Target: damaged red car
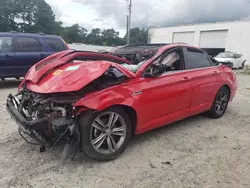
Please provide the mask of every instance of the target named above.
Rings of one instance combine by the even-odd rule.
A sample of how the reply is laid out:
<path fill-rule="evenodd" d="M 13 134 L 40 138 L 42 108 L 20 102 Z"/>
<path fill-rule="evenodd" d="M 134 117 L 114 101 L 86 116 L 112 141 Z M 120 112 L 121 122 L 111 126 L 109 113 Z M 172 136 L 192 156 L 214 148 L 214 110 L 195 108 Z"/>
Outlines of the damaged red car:
<path fill-rule="evenodd" d="M 40 145 L 41 152 L 48 148 L 54 147 L 59 143 L 66 143 L 63 152 L 63 158 L 73 155 L 80 148 L 88 157 L 102 161 L 112 160 L 120 155 L 129 143 L 132 135 L 137 135 L 179 120 L 205 112 L 214 118 L 221 118 L 226 111 L 229 101 L 233 100 L 237 87 L 236 77 L 230 68 L 217 62 L 201 49 L 184 44 L 152 44 L 150 45 L 130 45 L 119 48 L 107 54 L 101 53 L 67 50 L 50 56 L 39 62 L 30 69 L 20 85 L 16 95 L 9 95 L 6 103 L 8 112 L 17 123 L 20 135 L 29 143 Z"/>

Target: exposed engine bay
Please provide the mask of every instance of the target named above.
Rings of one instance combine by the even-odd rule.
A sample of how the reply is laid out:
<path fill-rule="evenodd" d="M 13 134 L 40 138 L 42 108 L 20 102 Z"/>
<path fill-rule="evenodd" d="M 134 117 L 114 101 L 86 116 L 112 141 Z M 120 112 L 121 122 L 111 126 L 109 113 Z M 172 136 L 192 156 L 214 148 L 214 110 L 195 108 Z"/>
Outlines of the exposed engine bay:
<path fill-rule="evenodd" d="M 77 130 L 77 125 L 75 119 L 74 113 L 75 109 L 72 105 L 73 102 L 78 100 L 77 96 L 69 94 L 60 94 L 44 95 L 35 93 L 25 89 L 18 94 L 14 96 L 10 95 L 8 96 L 7 105 L 7 109 L 11 112 L 12 116 L 17 122 L 19 126 L 18 132 L 26 142 L 36 145 L 40 145 L 40 152 L 43 152 L 47 148 L 55 147 L 62 140 L 66 141 L 66 146 L 72 144 L 72 142 L 76 143 L 76 147 L 79 143 L 80 135 Z M 75 147 L 75 151 L 78 149 Z"/>

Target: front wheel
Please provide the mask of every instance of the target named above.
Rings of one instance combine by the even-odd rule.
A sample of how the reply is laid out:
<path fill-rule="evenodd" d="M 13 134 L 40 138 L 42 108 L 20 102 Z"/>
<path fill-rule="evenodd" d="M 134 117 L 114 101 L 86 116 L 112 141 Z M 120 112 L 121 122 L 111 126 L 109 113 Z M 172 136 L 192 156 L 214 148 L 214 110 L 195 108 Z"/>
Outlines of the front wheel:
<path fill-rule="evenodd" d="M 79 118 L 79 123 L 81 134 L 81 142 L 82 148 L 85 154 L 89 157 L 99 161 L 108 161 L 117 158 L 125 149 L 127 145 L 131 138 L 132 132 L 132 126 L 131 121 L 129 117 L 123 109 L 119 107 L 112 107 L 97 113 L 88 112 Z"/>
<path fill-rule="evenodd" d="M 229 101 L 230 98 L 229 91 L 226 87 L 221 87 L 223 88 L 220 88 L 216 95 L 212 106 L 209 112 L 209 114 L 211 117 L 216 119 L 222 117 L 224 114 L 227 108 Z"/>

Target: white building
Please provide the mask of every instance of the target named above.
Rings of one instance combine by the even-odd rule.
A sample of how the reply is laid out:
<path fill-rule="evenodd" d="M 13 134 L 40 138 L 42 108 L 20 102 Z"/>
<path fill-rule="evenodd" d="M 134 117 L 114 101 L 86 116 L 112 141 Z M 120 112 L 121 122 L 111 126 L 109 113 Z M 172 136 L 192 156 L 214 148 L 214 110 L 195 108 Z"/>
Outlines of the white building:
<path fill-rule="evenodd" d="M 211 55 L 215 55 L 222 51 L 230 51 L 240 53 L 244 55 L 247 60 L 246 64 L 250 64 L 250 21 L 235 21 L 231 22 L 225 22 L 209 23 L 190 25 L 178 26 L 174 27 L 154 28 L 151 27 L 149 30 L 149 43 L 171 43 L 182 42 L 202 48 L 208 51 Z"/>

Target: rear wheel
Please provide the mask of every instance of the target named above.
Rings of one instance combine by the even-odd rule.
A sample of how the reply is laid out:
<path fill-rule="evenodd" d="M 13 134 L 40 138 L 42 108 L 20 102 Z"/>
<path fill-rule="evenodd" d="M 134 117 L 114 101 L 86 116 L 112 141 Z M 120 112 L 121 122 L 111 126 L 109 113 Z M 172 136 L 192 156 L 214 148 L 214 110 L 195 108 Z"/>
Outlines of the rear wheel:
<path fill-rule="evenodd" d="M 92 112 L 88 112 L 79 118 L 79 123 L 82 137 L 81 138 L 82 149 L 88 157 L 101 161 L 108 161 L 117 158 L 125 149 L 127 145 L 131 138 L 132 132 L 132 127 L 131 120 L 122 108 L 116 107 L 112 107 L 105 110 L 95 114 Z"/>
<path fill-rule="evenodd" d="M 209 112 L 209 113 L 212 118 L 217 118 L 215 119 L 222 117 L 224 114 L 227 108 L 230 97 L 229 94 L 229 90 L 225 87 L 221 87 L 223 88 L 220 88 L 216 95 L 212 106 Z"/>
<path fill-rule="evenodd" d="M 244 61 L 241 66 L 240 69 L 244 69 L 245 65 L 245 61 Z"/>

